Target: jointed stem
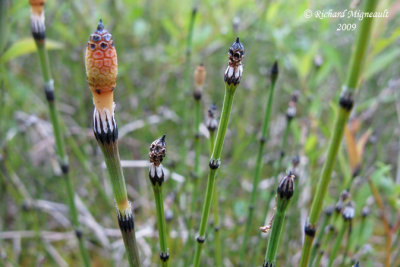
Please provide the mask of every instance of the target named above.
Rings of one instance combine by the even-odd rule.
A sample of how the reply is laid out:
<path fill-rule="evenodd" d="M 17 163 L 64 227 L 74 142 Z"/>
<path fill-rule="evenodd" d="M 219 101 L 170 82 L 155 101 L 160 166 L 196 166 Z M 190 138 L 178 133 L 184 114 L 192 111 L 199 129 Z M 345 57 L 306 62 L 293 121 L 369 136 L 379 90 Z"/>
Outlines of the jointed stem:
<path fill-rule="evenodd" d="M 330 267 L 332 266 L 334 261 L 336 258 L 337 253 L 339 250 L 340 246 L 342 243 L 343 238 L 346 231 L 347 228 L 348 230 L 349 222 L 343 222 L 341 228 L 341 229 L 337 237 L 336 238 L 334 245 L 330 254 L 328 266 Z"/>
<path fill-rule="evenodd" d="M 63 174 L 63 179 L 65 182 L 68 200 L 68 205 L 72 223 L 79 242 L 79 246 L 83 261 L 86 267 L 90 266 L 90 258 L 84 243 L 82 236 L 82 232 L 79 228 L 78 214 L 74 200 L 74 192 L 69 173 L 68 158 L 65 151 L 64 140 L 62 135 L 58 118 L 58 112 L 55 104 L 54 89 L 53 81 L 51 75 L 47 52 L 45 46 L 45 39 L 40 41 L 36 41 L 37 51 L 39 56 L 39 60 L 45 84 L 45 91 L 48 104 L 50 119 L 53 127 L 53 131 L 59 163 Z"/>
<path fill-rule="evenodd" d="M 163 200 L 162 185 L 157 184 L 153 185 L 153 189 L 155 197 L 157 214 L 157 223 L 159 231 L 159 235 L 161 252 L 164 255 L 168 255 L 167 236 L 166 224 L 165 220 L 164 211 L 164 205 Z M 162 266 L 167 267 L 168 265 L 168 259 L 164 260 L 162 260 Z"/>
<path fill-rule="evenodd" d="M 120 159 L 117 140 L 115 142 L 111 142 L 108 144 L 99 143 L 102 150 L 107 168 L 111 181 L 114 196 L 117 208 L 119 224 L 122 235 L 127 253 L 128 259 L 131 266 L 137 267 L 141 265 L 140 263 L 138 250 L 136 242 L 134 223 L 130 204 L 128 198 L 123 171 L 120 163 Z"/>
<path fill-rule="evenodd" d="M 193 267 L 198 267 L 200 263 L 200 258 L 201 254 L 202 246 L 205 240 L 205 235 L 211 204 L 213 198 L 213 194 L 215 182 L 215 177 L 218 166 L 219 167 L 222 150 L 225 136 L 228 124 L 232 106 L 235 92 L 237 85 L 231 85 L 225 84 L 225 93 L 222 112 L 217 132 L 217 135 L 213 149 L 213 151 L 209 165 L 210 165 L 210 169 L 208 177 L 207 187 L 206 192 L 204 205 L 203 206 L 199 232 L 197 239 L 196 251 L 195 251 Z"/>
<path fill-rule="evenodd" d="M 195 100 L 195 132 L 194 143 L 195 151 L 194 168 L 193 189 L 192 201 L 191 210 L 191 214 L 192 218 L 191 222 L 193 222 L 194 218 L 194 213 L 195 213 L 198 200 L 198 181 L 200 178 L 199 165 L 201 148 L 200 143 L 200 132 L 201 110 L 201 101 L 199 100 Z"/>
<path fill-rule="evenodd" d="M 219 208 L 218 186 L 219 185 L 215 184 L 214 189 L 213 198 L 214 220 L 214 229 L 215 251 L 215 266 L 220 267 L 222 266 L 222 253 L 221 242 L 220 229 Z M 213 150 L 215 137 L 215 131 L 210 131 L 210 136 L 209 140 L 210 144 L 210 157 Z"/>
<path fill-rule="evenodd" d="M 277 210 L 275 214 L 270 237 L 269 237 L 267 249 L 265 257 L 266 262 L 270 263 L 271 264 L 275 264 L 275 260 L 281 234 L 284 224 L 285 215 L 285 211 L 282 211 L 278 209 Z"/>
<path fill-rule="evenodd" d="M 240 259 L 239 261 L 241 265 L 244 260 L 249 235 L 252 224 L 253 217 L 256 200 L 257 196 L 258 196 L 257 191 L 259 181 L 262 168 L 262 163 L 263 151 L 265 143 L 267 139 L 269 122 L 270 121 L 270 117 L 272 106 L 275 84 L 274 80 L 271 84 L 268 97 L 268 101 L 263 122 L 261 134 L 257 156 L 254 177 L 251 196 L 250 203 L 249 202 L 247 221 L 245 230 L 243 242 L 241 250 Z"/>
<path fill-rule="evenodd" d="M 365 18 L 360 25 L 359 33 L 357 37 L 356 45 L 351 59 L 346 82 L 339 104 L 340 108 L 337 116 L 333 133 L 329 145 L 327 157 L 324 163 L 320 178 L 318 183 L 317 190 L 312 203 L 309 220 L 306 224 L 305 229 L 306 235 L 304 243 L 300 262 L 300 266 L 304 267 L 308 266 L 312 243 L 313 241 L 316 229 L 316 225 L 322 209 L 323 201 L 327 192 L 328 187 L 338 151 L 343 136 L 345 124 L 347 123 L 353 104 L 353 96 L 357 88 L 362 65 L 365 53 L 369 42 L 369 38 L 371 30 L 372 18 Z M 376 9 L 377 0 L 367 0 L 364 9 L 367 12 L 372 12 Z"/>

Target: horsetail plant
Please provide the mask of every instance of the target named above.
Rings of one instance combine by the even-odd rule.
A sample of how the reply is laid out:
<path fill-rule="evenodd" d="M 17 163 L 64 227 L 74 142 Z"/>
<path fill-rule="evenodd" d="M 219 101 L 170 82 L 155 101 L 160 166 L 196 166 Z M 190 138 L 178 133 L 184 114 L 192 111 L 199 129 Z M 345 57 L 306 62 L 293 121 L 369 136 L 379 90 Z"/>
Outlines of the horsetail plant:
<path fill-rule="evenodd" d="M 114 111 L 115 105 L 113 92 L 115 88 L 118 68 L 117 56 L 112 36 L 103 26 L 101 19 L 96 30 L 91 34 L 86 51 L 86 69 L 89 86 L 91 90 L 95 107 L 93 115 L 93 131 L 97 141 L 102 151 L 111 181 L 116 207 L 118 221 L 126 249 L 130 266 L 141 266 L 139 257 L 135 234 L 134 221 L 131 204 L 128 198 L 124 177 L 120 161 L 118 146 L 118 130 L 114 115 Z"/>
<path fill-rule="evenodd" d="M 316 240 L 316 241 L 313 246 L 311 254 L 311 259 L 309 265 L 309 267 L 311 267 L 317 254 L 317 253 L 321 246 L 321 243 L 328 225 L 334 209 L 333 205 L 329 205 L 324 211 L 324 215 L 325 215 L 323 220 L 321 229 L 322 229 L 318 234 Z"/>
<path fill-rule="evenodd" d="M 285 128 L 282 139 L 280 155 L 277 164 L 275 165 L 274 174 L 274 181 L 273 185 L 275 186 L 278 182 L 278 177 L 281 172 L 283 158 L 284 158 L 285 153 L 287 145 L 288 135 L 289 137 L 290 127 L 291 123 L 295 117 L 297 112 L 297 104 L 299 92 L 298 91 L 294 91 L 289 101 L 286 113 L 286 123 Z M 275 194 L 275 190 L 273 190 L 270 194 L 267 200 L 266 204 L 266 208 L 262 217 L 263 221 L 267 216 L 269 209 L 270 203 L 272 200 Z"/>
<path fill-rule="evenodd" d="M 218 186 L 215 182 L 213 197 L 214 222 L 214 230 L 215 252 L 215 266 L 220 267 L 222 266 L 222 252 L 220 230 L 219 207 Z M 208 116 L 206 125 L 209 132 L 210 156 L 213 150 L 215 138 L 215 132 L 218 127 L 217 114 L 217 109 L 215 105 L 211 105 L 208 111 Z"/>
<path fill-rule="evenodd" d="M 225 93 L 222 111 L 212 154 L 209 163 L 209 171 L 206 191 L 205 200 L 203 206 L 199 232 L 196 238 L 197 243 L 194 258 L 193 267 L 198 267 L 200 263 L 201 251 L 204 243 L 206 239 L 205 235 L 214 191 L 216 171 L 220 167 L 220 163 L 224 140 L 229 120 L 235 92 L 241 80 L 243 70 L 242 61 L 245 52 L 243 44 L 240 41 L 238 37 L 235 42 L 231 46 L 228 53 L 229 59 L 229 63 L 224 75 L 225 87 Z"/>
<path fill-rule="evenodd" d="M 342 211 L 342 215 L 343 221 L 340 232 L 336 238 L 334 245 L 330 254 L 328 266 L 330 267 L 332 266 L 338 252 L 344 236 L 344 235 L 347 229 L 348 231 L 348 236 L 350 239 L 350 235 L 352 226 L 352 220 L 354 217 L 354 206 L 352 202 L 348 202 Z M 345 259 L 345 255 L 344 257 L 343 261 Z"/>
<path fill-rule="evenodd" d="M 188 34 L 186 38 L 186 48 L 185 55 L 186 55 L 184 67 L 184 90 L 182 90 L 183 94 L 182 96 L 185 97 L 185 91 L 186 93 L 189 87 L 190 73 L 191 58 L 192 52 L 192 42 L 193 32 L 195 20 L 197 13 L 197 4 L 198 0 L 194 0 L 193 2 L 194 2 L 190 17 L 189 25 Z M 183 136 L 185 136 L 187 132 L 187 120 L 186 111 L 184 110 L 182 111 L 183 131 Z M 186 160 L 187 153 L 186 149 L 186 145 L 184 144 L 183 144 L 181 154 L 182 152 L 182 158 L 185 162 Z M 185 105 L 182 106 L 186 107 Z"/>
<path fill-rule="evenodd" d="M 275 61 L 271 69 L 270 74 L 270 85 L 269 89 L 267 105 L 265 111 L 264 120 L 262 126 L 257 155 L 252 189 L 250 201 L 248 209 L 247 221 L 240 255 L 240 264 L 243 264 L 244 259 L 247 246 L 248 239 L 251 229 L 254 211 L 254 208 L 258 194 L 257 195 L 257 190 L 261 173 L 262 167 L 263 150 L 267 139 L 268 134 L 268 130 L 271 112 L 274 94 L 275 85 L 279 74 L 278 63 L 279 62 Z"/>
<path fill-rule="evenodd" d="M 167 243 L 167 234 L 166 223 L 164 213 L 164 207 L 163 198 L 162 185 L 164 181 L 164 173 L 163 168 L 161 163 L 166 155 L 166 149 L 165 134 L 162 137 L 156 140 L 152 143 L 150 147 L 149 158 L 150 162 L 149 173 L 149 177 L 152 185 L 155 198 L 157 214 L 157 223 L 159 234 L 161 252 L 160 254 L 160 258 L 162 262 L 162 266 L 167 267 L 168 265 L 169 253 Z"/>
<path fill-rule="evenodd" d="M 201 105 L 202 93 L 204 85 L 206 74 L 206 70 L 203 63 L 196 68 L 194 75 L 195 87 L 193 92 L 193 96 L 195 104 L 195 126 L 194 143 L 195 153 L 194 164 L 194 168 L 193 179 L 194 177 L 193 185 L 192 208 L 191 207 L 192 218 L 193 220 L 194 215 L 193 215 L 196 209 L 198 198 L 198 182 L 200 175 L 199 165 L 200 159 L 201 148 L 200 139 L 200 134 L 201 112 Z"/>
<path fill-rule="evenodd" d="M 83 233 L 80 227 L 76 205 L 74 199 L 74 191 L 69 172 L 69 163 L 65 148 L 64 139 L 59 120 L 59 116 L 55 99 L 54 86 L 54 82 L 52 78 L 47 51 L 46 48 L 45 19 L 44 10 L 45 0 L 31 0 L 29 1 L 31 8 L 31 18 L 30 23 L 32 35 L 36 44 L 39 61 L 44 81 L 44 90 L 47 101 L 50 118 L 53 127 L 53 131 L 58 159 L 63 179 L 66 188 L 68 205 L 72 223 L 77 239 L 78 239 L 80 252 L 85 266 L 90 266 L 90 258 L 83 239 Z"/>
<path fill-rule="evenodd" d="M 290 201 L 294 193 L 294 181 L 295 177 L 291 172 L 280 181 L 277 191 L 277 196 L 276 211 L 273 220 L 271 232 L 269 239 L 263 267 L 271 267 L 275 266 L 277 252 L 280 240 L 285 218 L 286 211 L 290 203 Z M 269 232 L 269 226 L 264 227 L 259 228 L 265 232 Z"/>
<path fill-rule="evenodd" d="M 310 214 L 304 228 L 305 237 L 300 260 L 300 267 L 304 267 L 308 266 L 310 255 L 312 245 L 317 228 L 317 224 L 322 208 L 323 202 L 327 192 L 331 176 L 343 135 L 345 126 L 347 122 L 354 104 L 354 95 L 357 90 L 361 69 L 369 42 L 373 17 L 366 17 L 361 21 L 359 30 L 356 41 L 356 45 L 351 57 L 349 69 L 347 73 L 347 79 L 342 91 L 339 101 L 339 110 L 336 119 L 333 133 L 331 136 L 326 159 L 325 159 L 315 195 L 312 202 Z M 376 0 L 367 0 L 364 9 L 366 13 L 374 12 L 378 1 Z"/>

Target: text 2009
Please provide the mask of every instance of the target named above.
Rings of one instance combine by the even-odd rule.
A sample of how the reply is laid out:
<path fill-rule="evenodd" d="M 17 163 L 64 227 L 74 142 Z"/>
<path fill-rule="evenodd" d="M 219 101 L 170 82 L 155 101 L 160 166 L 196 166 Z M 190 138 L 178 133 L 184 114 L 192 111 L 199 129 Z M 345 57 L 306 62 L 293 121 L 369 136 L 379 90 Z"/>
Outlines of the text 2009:
<path fill-rule="evenodd" d="M 352 31 L 356 30 L 357 26 L 356 24 L 338 24 L 338 26 L 336 30 L 337 31 Z"/>

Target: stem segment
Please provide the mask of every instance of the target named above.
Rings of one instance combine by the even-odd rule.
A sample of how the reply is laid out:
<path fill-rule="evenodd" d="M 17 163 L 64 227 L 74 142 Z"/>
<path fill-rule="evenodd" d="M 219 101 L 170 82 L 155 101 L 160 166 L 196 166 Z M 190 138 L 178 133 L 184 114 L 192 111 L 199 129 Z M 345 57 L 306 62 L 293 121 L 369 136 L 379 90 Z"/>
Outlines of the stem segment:
<path fill-rule="evenodd" d="M 63 179 L 67 193 L 69 211 L 73 227 L 77 238 L 79 242 L 79 248 L 84 264 L 86 267 L 90 266 L 90 258 L 84 243 L 82 230 L 80 228 L 77 211 L 74 199 L 74 191 L 69 173 L 69 167 L 68 158 L 65 149 L 64 141 L 60 126 L 54 93 L 54 83 L 51 77 L 51 75 L 48 57 L 45 45 L 45 39 L 39 39 L 35 38 L 36 45 L 45 86 L 44 86 L 46 98 L 47 99 L 50 119 L 53 127 L 53 131 L 56 147 L 56 151 L 62 174 Z"/>
<path fill-rule="evenodd" d="M 328 187 L 338 151 L 343 136 L 345 125 L 347 122 L 354 103 L 353 96 L 357 88 L 362 65 L 367 47 L 369 42 L 373 18 L 366 18 L 361 22 L 359 32 L 357 37 L 355 49 L 353 52 L 350 63 L 347 79 L 341 96 L 339 102 L 339 112 L 336 119 L 334 130 L 330 140 L 327 157 L 324 163 L 320 178 L 318 183 L 317 190 L 312 203 L 309 219 L 305 226 L 305 238 L 299 267 L 304 267 L 308 266 L 312 244 L 316 230 L 316 225 L 322 209 L 323 201 L 327 192 Z M 373 12 L 376 8 L 377 0 L 367 0 L 364 8 L 365 12 Z"/>
<path fill-rule="evenodd" d="M 247 221 L 244 236 L 243 242 L 241 250 L 239 264 L 243 264 L 244 259 L 246 251 L 248 239 L 250 231 L 252 224 L 255 205 L 257 197 L 257 190 L 261 173 L 262 167 L 262 163 L 263 151 L 268 134 L 268 130 L 273 99 L 276 80 L 276 76 L 275 79 L 272 79 L 268 96 L 268 100 L 261 132 L 261 136 L 260 138 L 257 156 L 252 189 L 250 203 L 249 202 Z M 276 66 L 276 75 L 277 73 L 277 63 L 275 62 L 274 66 Z"/>
<path fill-rule="evenodd" d="M 221 155 L 224 141 L 230 115 L 234 97 L 236 89 L 238 85 L 225 83 L 225 93 L 222 111 L 214 147 L 213 148 L 213 152 L 209 164 L 210 169 L 208 177 L 207 187 L 206 191 L 205 200 L 202 211 L 202 214 L 199 232 L 197 239 L 196 251 L 195 251 L 193 267 L 198 267 L 200 263 L 200 258 L 203 244 L 206 238 L 205 234 L 213 196 L 215 181 L 215 177 L 217 169 L 219 168 Z"/>

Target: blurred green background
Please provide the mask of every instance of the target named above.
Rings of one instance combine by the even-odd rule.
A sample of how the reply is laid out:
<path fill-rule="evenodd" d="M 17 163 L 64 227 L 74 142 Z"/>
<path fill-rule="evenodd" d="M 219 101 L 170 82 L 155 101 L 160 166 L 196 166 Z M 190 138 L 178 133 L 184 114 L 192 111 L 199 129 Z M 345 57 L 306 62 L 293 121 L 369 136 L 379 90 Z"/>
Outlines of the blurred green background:
<path fill-rule="evenodd" d="M 169 244 L 172 266 L 184 266 L 184 259 L 192 255 L 194 250 L 185 241 L 194 238 L 197 230 L 208 168 L 208 153 L 207 130 L 203 126 L 200 189 L 200 201 L 194 229 L 187 229 L 192 188 L 194 111 L 193 92 L 193 71 L 202 62 L 208 71 L 202 101 L 204 117 L 210 104 L 215 103 L 221 111 L 224 89 L 223 74 L 227 64 L 227 50 L 238 35 L 246 48 L 243 79 L 237 91 L 224 148 L 223 165 L 218 175 L 220 194 L 225 267 L 237 265 L 253 176 L 258 137 L 266 104 L 270 68 L 274 60 L 278 60 L 280 69 L 260 187 L 252 244 L 256 240 L 258 228 L 264 221 L 265 201 L 271 189 L 269 181 L 279 155 L 287 105 L 294 90 L 300 91 L 296 118 L 292 124 L 284 165 L 289 167 L 292 157 L 299 155 L 301 159 L 299 182 L 302 188 L 298 203 L 292 203 L 289 213 L 298 212 L 288 223 L 279 256 L 279 266 L 296 266 L 300 255 L 304 222 L 308 212 L 313 188 L 320 172 L 333 124 L 337 101 L 346 73 L 356 31 L 337 31 L 339 23 L 359 24 L 358 19 L 307 19 L 302 15 L 306 9 L 339 11 L 350 8 L 350 1 L 196 1 L 79 1 L 46 1 L 46 36 L 58 104 L 63 122 L 74 187 L 80 199 L 81 220 L 94 266 L 126 266 L 126 261 L 122 257 L 124 250 L 112 209 L 112 194 L 101 154 L 91 131 L 93 105 L 85 74 L 84 55 L 89 37 L 102 17 L 106 29 L 112 33 L 118 56 L 119 72 L 115 96 L 117 121 L 120 133 L 120 151 L 130 198 L 133 202 L 136 228 L 145 266 L 158 266 L 158 239 L 153 196 L 147 174 L 148 149 L 151 142 L 165 133 L 167 137 L 167 157 L 163 164 L 172 173 L 166 183 L 166 209 L 174 215 L 168 223 L 170 234 Z M 0 68 L 0 169 L 1 173 L 0 192 L 0 260 L 7 266 L 55 266 L 64 261 L 74 267 L 81 264 L 65 204 L 66 196 L 59 178 L 53 138 L 36 50 L 30 31 L 30 9 L 28 1 L 9 1 L 6 13 L 1 19 Z M 357 138 L 369 129 L 372 133 L 363 155 L 361 175 L 354 180 L 353 199 L 356 203 L 356 217 L 364 205 L 370 205 L 373 211 L 361 241 L 370 248 L 358 256 L 364 266 L 379 266 L 384 257 L 384 234 L 379 211 L 373 201 L 367 179 L 373 179 L 386 204 L 386 213 L 394 223 L 400 210 L 399 196 L 400 122 L 399 69 L 400 1 L 382 1 L 378 5 L 378 11 L 389 9 L 389 17 L 376 19 L 353 115 L 360 124 Z M 350 172 L 344 141 L 333 175 L 326 204 L 336 202 L 343 183 Z M 185 86 L 186 41 L 193 5 L 198 7 L 194 26 L 189 71 L 189 87 Z M 213 266 L 213 244 L 210 240 L 204 248 L 203 266 Z M 108 203 L 93 184 L 93 179 L 99 179 L 104 188 Z M 399 247 L 393 247 L 393 263 L 399 263 Z M 252 264 L 262 265 L 264 252 L 256 255 Z M 185 131 L 182 118 L 184 112 L 188 120 L 189 131 Z M 186 159 L 181 158 L 182 146 L 188 150 Z M 359 216 L 352 229 L 357 233 Z M 323 60 L 317 69 L 315 58 Z M 56 219 L 57 211 L 66 219 Z M 356 8 L 362 9 L 363 0 Z"/>

